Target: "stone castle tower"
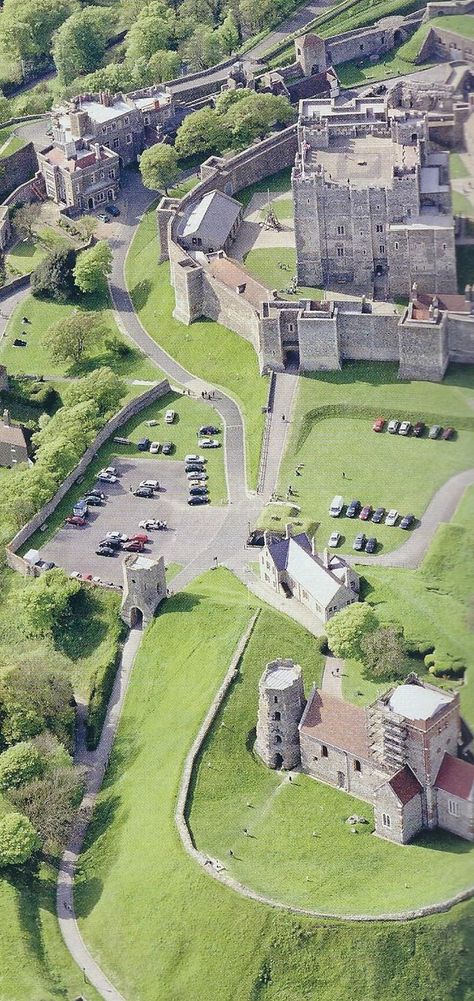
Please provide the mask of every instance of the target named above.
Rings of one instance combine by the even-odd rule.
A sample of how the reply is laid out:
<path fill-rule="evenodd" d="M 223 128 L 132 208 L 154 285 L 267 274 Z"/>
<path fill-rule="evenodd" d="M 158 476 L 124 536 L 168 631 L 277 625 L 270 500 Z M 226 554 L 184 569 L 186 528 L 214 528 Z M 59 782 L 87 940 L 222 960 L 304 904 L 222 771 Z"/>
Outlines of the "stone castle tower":
<path fill-rule="evenodd" d="M 268 664 L 259 682 L 259 706 L 255 750 L 269 767 L 291 769 L 300 763 L 300 748 L 298 727 L 305 705 L 304 691 L 301 668 L 291 660 L 276 660 Z"/>
<path fill-rule="evenodd" d="M 162 556 L 157 560 L 137 553 L 127 555 L 123 562 L 124 589 L 121 610 L 121 616 L 128 626 L 133 627 L 141 625 L 146 626 L 152 619 L 157 607 L 166 596 L 166 580 L 164 560 Z"/>

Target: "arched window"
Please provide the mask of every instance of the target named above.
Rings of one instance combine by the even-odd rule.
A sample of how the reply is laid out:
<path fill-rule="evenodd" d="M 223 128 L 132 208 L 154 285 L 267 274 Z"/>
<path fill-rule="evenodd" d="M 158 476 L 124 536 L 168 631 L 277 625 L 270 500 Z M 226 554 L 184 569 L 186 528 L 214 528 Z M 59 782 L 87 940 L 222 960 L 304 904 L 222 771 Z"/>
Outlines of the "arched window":
<path fill-rule="evenodd" d="M 280 721 L 281 719 L 281 714 L 278 710 L 274 713 L 274 717 L 273 717 L 275 721 Z"/>
<path fill-rule="evenodd" d="M 357 759 L 355 759 L 353 764 L 354 770 L 354 771 L 359 772 L 361 772 L 361 764 L 359 760 Z"/>
<path fill-rule="evenodd" d="M 326 745 L 322 745 L 321 749 L 321 753 L 322 757 L 328 757 L 328 749 Z"/>
<path fill-rule="evenodd" d="M 282 739 L 280 735 L 276 735 L 275 738 L 275 740 L 276 744 L 280 744 L 282 743 Z"/>

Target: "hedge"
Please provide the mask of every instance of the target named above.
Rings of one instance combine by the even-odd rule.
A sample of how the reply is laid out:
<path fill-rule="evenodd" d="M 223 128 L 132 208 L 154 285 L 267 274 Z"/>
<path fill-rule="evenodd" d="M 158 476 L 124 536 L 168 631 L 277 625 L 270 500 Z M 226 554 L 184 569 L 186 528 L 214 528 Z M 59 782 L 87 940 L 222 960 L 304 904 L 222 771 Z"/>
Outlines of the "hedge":
<path fill-rule="evenodd" d="M 122 651 L 122 644 L 125 634 L 125 625 L 117 616 L 115 634 L 110 637 L 112 646 L 108 656 L 102 663 L 98 665 L 91 679 L 91 689 L 88 702 L 87 717 L 87 746 L 89 750 L 93 750 L 99 742 L 107 709 Z"/>

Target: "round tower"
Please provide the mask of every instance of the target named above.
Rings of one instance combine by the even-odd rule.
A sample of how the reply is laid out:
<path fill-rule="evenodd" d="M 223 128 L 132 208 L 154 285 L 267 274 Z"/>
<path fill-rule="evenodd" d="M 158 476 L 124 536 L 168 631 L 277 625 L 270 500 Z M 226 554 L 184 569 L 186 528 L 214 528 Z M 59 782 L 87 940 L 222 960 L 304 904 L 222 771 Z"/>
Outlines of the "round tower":
<path fill-rule="evenodd" d="M 268 663 L 259 683 L 259 704 L 255 750 L 266 764 L 272 768 L 292 769 L 300 763 L 300 750 L 298 726 L 305 706 L 305 701 L 301 667 L 290 660 L 281 659 Z"/>

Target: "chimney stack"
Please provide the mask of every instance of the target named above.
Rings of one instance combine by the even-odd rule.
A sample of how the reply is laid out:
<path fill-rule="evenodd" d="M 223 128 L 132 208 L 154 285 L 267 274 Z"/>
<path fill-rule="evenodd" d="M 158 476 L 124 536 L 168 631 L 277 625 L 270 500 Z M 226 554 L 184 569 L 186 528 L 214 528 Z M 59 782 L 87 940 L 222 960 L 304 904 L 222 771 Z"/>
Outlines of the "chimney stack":
<path fill-rule="evenodd" d="M 4 425 L 9 426 L 10 426 L 11 422 L 9 409 L 5 408 L 3 414 L 3 421 Z"/>

